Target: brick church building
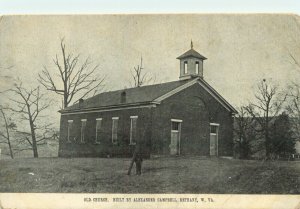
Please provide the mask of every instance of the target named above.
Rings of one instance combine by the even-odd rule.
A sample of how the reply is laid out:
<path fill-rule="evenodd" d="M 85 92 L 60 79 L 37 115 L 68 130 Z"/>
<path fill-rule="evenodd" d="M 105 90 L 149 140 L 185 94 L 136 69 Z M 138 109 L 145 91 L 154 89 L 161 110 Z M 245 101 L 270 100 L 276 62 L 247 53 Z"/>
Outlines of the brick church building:
<path fill-rule="evenodd" d="M 60 157 L 130 157 L 137 143 L 142 144 L 142 151 L 146 156 L 155 155 L 194 155 L 217 156 L 233 156 L 233 128 L 234 116 L 237 112 L 225 99 L 203 79 L 203 63 L 206 58 L 193 49 L 191 44 L 191 49 L 177 58 L 180 62 L 179 70 L 180 74 L 179 80 L 165 83 L 125 89 L 114 91 L 104 92 L 87 99 L 61 110 L 59 153 Z"/>

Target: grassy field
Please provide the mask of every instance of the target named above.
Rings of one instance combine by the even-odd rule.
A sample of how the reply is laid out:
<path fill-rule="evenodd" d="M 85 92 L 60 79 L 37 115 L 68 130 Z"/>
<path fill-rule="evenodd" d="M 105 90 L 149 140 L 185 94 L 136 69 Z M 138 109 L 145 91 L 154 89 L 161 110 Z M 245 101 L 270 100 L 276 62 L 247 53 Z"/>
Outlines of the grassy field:
<path fill-rule="evenodd" d="M 300 194 L 300 161 L 289 162 L 285 161 L 266 162 L 260 161 L 246 161 L 231 159 L 195 157 L 178 157 L 174 158 L 161 158 L 146 160 L 143 162 L 142 175 L 136 177 L 134 169 L 131 176 L 126 175 L 128 167 L 130 163 L 130 159 L 126 159 L 112 158 L 108 159 L 94 158 L 75 158 L 71 159 L 57 158 L 53 158 L 2 160 L 0 162 L 0 192 L 57 192 L 124 193 L 220 193 L 251 194 Z"/>

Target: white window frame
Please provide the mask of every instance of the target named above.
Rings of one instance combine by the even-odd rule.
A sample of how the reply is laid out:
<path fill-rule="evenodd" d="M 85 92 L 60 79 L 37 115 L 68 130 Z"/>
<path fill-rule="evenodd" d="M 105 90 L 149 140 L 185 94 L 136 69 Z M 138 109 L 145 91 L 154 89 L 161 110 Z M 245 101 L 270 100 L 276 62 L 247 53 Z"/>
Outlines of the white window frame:
<path fill-rule="evenodd" d="M 70 136 L 71 129 L 73 124 L 73 120 L 68 120 L 68 126 L 67 131 L 68 129 L 67 136 L 67 142 L 70 143 L 71 143 Z"/>
<path fill-rule="evenodd" d="M 183 122 L 183 120 L 177 119 L 171 119 L 172 122 Z"/>
<path fill-rule="evenodd" d="M 119 117 L 112 117 L 112 144 L 117 144 L 118 140 L 118 122 L 117 125 L 113 125 L 115 124 L 114 121 L 118 121 L 117 122 L 119 121 Z M 116 138 L 114 141 L 114 127 L 116 130 Z"/>
<path fill-rule="evenodd" d="M 198 76 L 199 72 L 199 68 L 200 70 L 199 65 L 200 67 L 199 61 L 196 61 L 195 64 L 195 72 Z"/>
<path fill-rule="evenodd" d="M 135 145 L 136 143 L 137 142 L 132 142 L 133 140 L 133 119 L 136 119 L 137 120 L 138 118 L 138 116 L 130 116 L 130 145 Z M 135 128 L 136 133 L 137 132 L 137 128 L 138 127 L 136 127 Z M 137 126 L 137 122 L 136 120 L 136 124 L 136 125 Z"/>
<path fill-rule="evenodd" d="M 95 142 L 96 144 L 100 144 L 100 141 L 98 139 L 98 128 L 101 129 L 102 127 L 102 118 L 96 118 L 96 126 L 95 130 L 96 128 L 95 132 L 96 130 L 95 138 Z M 99 128 L 98 125 L 98 121 L 101 121 L 101 125 Z"/>
<path fill-rule="evenodd" d="M 86 127 L 87 119 L 81 119 L 81 138 L 80 139 L 81 143 L 85 143 L 85 133 Z"/>
<path fill-rule="evenodd" d="M 183 70 L 184 70 L 184 74 L 187 74 L 188 72 L 188 62 L 186 61 L 184 61 L 184 65 Z"/>

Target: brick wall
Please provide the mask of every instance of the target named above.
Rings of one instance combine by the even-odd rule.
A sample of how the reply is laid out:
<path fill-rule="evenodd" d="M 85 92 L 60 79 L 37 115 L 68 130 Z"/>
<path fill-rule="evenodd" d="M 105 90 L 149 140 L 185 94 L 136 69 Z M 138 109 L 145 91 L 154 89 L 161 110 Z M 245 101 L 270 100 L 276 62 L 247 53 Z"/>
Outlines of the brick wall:
<path fill-rule="evenodd" d="M 226 156 L 232 156 L 233 152 L 233 119 L 229 111 L 227 110 L 208 93 L 198 84 L 194 84 L 194 85 L 182 91 L 163 101 L 158 107 L 154 109 L 153 137 L 152 138 L 152 153 L 159 154 L 161 153 L 168 154 L 171 137 L 171 119 L 179 119 L 183 120 L 181 130 L 181 154 L 186 154 L 209 155 L 209 149 L 210 123 L 219 123 L 219 155 Z"/>
<path fill-rule="evenodd" d="M 130 145 L 130 116 L 138 116 L 137 131 L 137 139 L 142 140 L 147 147 L 150 147 L 151 129 L 150 116 L 151 118 L 151 108 L 136 108 L 138 109 L 121 110 L 110 112 L 89 113 L 81 114 L 63 115 L 61 116 L 59 154 L 60 157 L 104 157 L 108 156 L 115 157 L 131 156 L 135 146 Z M 118 144 L 112 144 L 112 117 L 119 117 L 118 124 Z M 100 144 L 95 144 L 96 132 L 96 118 L 102 118 L 102 128 L 103 132 L 101 135 Z M 81 143 L 81 119 L 87 119 L 85 135 L 85 143 Z M 71 142 L 67 142 L 68 126 L 68 120 L 73 120 Z M 149 150 L 144 149 L 145 155 L 149 155 Z"/>

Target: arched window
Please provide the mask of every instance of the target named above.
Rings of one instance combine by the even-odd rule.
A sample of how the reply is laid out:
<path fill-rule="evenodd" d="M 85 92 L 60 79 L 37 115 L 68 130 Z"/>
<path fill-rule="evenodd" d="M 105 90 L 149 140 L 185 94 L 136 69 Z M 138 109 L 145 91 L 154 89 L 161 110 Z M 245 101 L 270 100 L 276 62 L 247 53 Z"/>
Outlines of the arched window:
<path fill-rule="evenodd" d="M 187 74 L 187 61 L 184 61 L 184 74 Z"/>
<path fill-rule="evenodd" d="M 195 72 L 198 76 L 199 72 L 199 63 L 200 62 L 196 61 L 195 66 Z"/>

